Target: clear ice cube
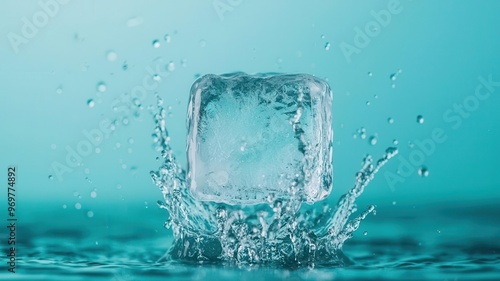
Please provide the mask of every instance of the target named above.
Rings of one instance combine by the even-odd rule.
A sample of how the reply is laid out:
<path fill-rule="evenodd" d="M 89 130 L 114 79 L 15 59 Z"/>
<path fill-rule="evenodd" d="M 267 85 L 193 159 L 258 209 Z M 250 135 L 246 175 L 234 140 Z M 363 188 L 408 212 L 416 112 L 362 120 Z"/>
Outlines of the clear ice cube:
<path fill-rule="evenodd" d="M 311 204 L 326 197 L 331 191 L 333 175 L 332 160 L 332 94 L 328 83 L 316 77 L 304 74 L 288 75 L 249 75 L 242 73 L 219 75 L 208 74 L 200 78 L 192 85 L 188 113 L 188 133 L 187 146 L 188 168 L 188 184 L 191 194 L 198 200 L 224 203 L 233 205 L 238 204 L 247 205 L 264 203 L 277 199 L 289 199 L 293 194 L 301 200 Z"/>

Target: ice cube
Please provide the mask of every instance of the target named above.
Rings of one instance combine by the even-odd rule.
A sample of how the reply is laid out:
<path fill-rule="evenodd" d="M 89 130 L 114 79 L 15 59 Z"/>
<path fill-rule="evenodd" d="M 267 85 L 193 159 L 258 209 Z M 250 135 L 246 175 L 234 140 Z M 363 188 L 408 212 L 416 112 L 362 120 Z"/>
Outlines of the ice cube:
<path fill-rule="evenodd" d="M 333 175 L 332 160 L 332 93 L 328 83 L 314 76 L 303 74 L 287 75 L 249 75 L 242 73 L 235 73 L 218 76 L 210 74 L 200 78 L 192 85 L 188 113 L 188 133 L 187 146 L 188 168 L 188 184 L 191 194 L 198 200 L 224 203 L 233 205 L 240 204 L 247 205 L 265 203 L 271 198 L 287 200 L 293 193 L 301 200 L 311 204 L 326 197 L 331 191 Z"/>

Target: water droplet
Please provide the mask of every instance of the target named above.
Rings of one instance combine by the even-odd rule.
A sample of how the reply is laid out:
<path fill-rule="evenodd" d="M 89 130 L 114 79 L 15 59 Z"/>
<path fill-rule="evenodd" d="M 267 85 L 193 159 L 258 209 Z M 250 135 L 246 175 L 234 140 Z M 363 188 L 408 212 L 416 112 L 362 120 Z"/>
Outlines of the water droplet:
<path fill-rule="evenodd" d="M 100 243 L 97 241 L 95 241 L 95 245 L 98 245 Z"/>
<path fill-rule="evenodd" d="M 360 134 L 361 139 L 366 139 L 366 135 L 363 131 L 363 133 L 361 133 L 361 136 Z"/>
<path fill-rule="evenodd" d="M 408 146 L 409 148 L 413 148 L 414 146 L 414 144 L 410 141 L 408 141 Z"/>
<path fill-rule="evenodd" d="M 368 233 L 367 231 L 364 231 L 363 234 L 364 235 L 366 236 Z"/>
<path fill-rule="evenodd" d="M 418 170 L 418 174 L 422 177 L 427 177 L 429 174 L 429 172 L 427 168 L 426 167 L 422 167 Z"/>
<path fill-rule="evenodd" d="M 326 38 L 324 34 L 322 34 L 321 37 L 321 39 L 325 39 Z"/>
<path fill-rule="evenodd" d="M 96 198 L 97 196 L 97 195 L 96 191 L 92 191 L 90 194 L 91 198 Z"/>
<path fill-rule="evenodd" d="M 371 77 L 373 76 L 373 73 L 372 72 L 368 72 L 368 76 Z"/>
<path fill-rule="evenodd" d="M 89 168 L 85 168 L 84 171 L 85 174 L 90 174 L 90 169 Z"/>
<path fill-rule="evenodd" d="M 396 77 L 403 71 L 400 69 L 398 69 L 398 71 L 390 75 L 390 80 L 394 81 L 398 78 Z"/>
<path fill-rule="evenodd" d="M 128 148 L 127 151 L 130 155 L 131 154 L 133 153 L 133 149 L 132 148 Z"/>
<path fill-rule="evenodd" d="M 89 108 L 93 108 L 95 105 L 95 101 L 93 99 L 89 99 L 87 102 L 87 104 Z"/>
<path fill-rule="evenodd" d="M 53 175 L 49 175 L 48 178 L 49 180 L 53 180 L 54 179 Z"/>
<path fill-rule="evenodd" d="M 94 215 L 93 211 L 88 211 L 87 213 L 87 217 L 92 218 Z M 97 243 L 96 244 L 97 246 Z"/>
<path fill-rule="evenodd" d="M 125 60 L 122 66 L 122 68 L 125 72 L 128 68 L 128 65 L 126 61 Z"/>
<path fill-rule="evenodd" d="M 441 234 L 441 232 L 438 228 L 437 233 L 440 234 Z"/>
<path fill-rule="evenodd" d="M 394 145 L 396 145 L 400 142 L 396 139 L 394 139 L 393 142 Z"/>
<path fill-rule="evenodd" d="M 156 39 L 152 41 L 152 46 L 155 48 L 159 48 L 160 46 L 160 41 Z"/>
<path fill-rule="evenodd" d="M 121 143 L 119 142 L 118 141 L 115 145 L 116 148 L 120 148 L 121 147 Z"/>
<path fill-rule="evenodd" d="M 82 207 L 81 203 L 77 203 L 73 206 L 76 207 L 74 208 L 78 210 L 82 208 Z"/>
<path fill-rule="evenodd" d="M 370 101 L 367 101 L 366 104 L 368 106 L 371 104 Z"/>
<path fill-rule="evenodd" d="M 187 59 L 181 59 L 181 66 L 183 67 L 187 67 Z"/>
<path fill-rule="evenodd" d="M 126 169 L 127 167 L 127 165 L 125 164 L 123 164 L 121 165 L 122 169 Z"/>
<path fill-rule="evenodd" d="M 134 139 L 133 138 L 129 138 L 128 141 L 129 144 L 133 144 L 134 143 Z"/>
<path fill-rule="evenodd" d="M 107 60 L 111 62 L 116 61 L 116 60 L 118 56 L 117 56 L 116 52 L 115 52 L 111 50 L 107 52 L 106 56 Z"/>
<path fill-rule="evenodd" d="M 376 136 L 371 136 L 369 140 L 370 145 L 376 145 L 378 140 Z"/>
<path fill-rule="evenodd" d="M 201 48 L 202 46 L 202 48 L 206 46 L 206 44 L 207 44 L 205 40 L 201 39 L 203 40 L 200 40 L 199 44 Z"/>
<path fill-rule="evenodd" d="M 168 71 L 172 71 L 171 72 L 175 70 L 175 65 L 173 61 L 170 61 L 167 65 L 167 66 Z"/>
<path fill-rule="evenodd" d="M 127 117 L 123 117 L 122 120 L 122 124 L 124 125 L 128 125 L 129 123 L 129 119 Z"/>
<path fill-rule="evenodd" d="M 56 144 L 51 144 L 51 149 L 54 150 L 58 147 L 57 146 Z"/>
<path fill-rule="evenodd" d="M 326 51 L 330 50 L 331 44 L 328 42 L 327 42 L 324 47 L 324 48 Z"/>
<path fill-rule="evenodd" d="M 63 209 L 66 209 L 67 207 L 66 203 L 65 205 L 64 203 L 62 206 Z"/>
<path fill-rule="evenodd" d="M 62 87 L 61 86 L 57 88 L 56 91 L 57 94 L 62 94 L 63 92 Z"/>
<path fill-rule="evenodd" d="M 171 41 L 171 36 L 169 34 L 165 34 L 164 36 L 164 40 L 166 43 L 170 43 Z"/>
<path fill-rule="evenodd" d="M 393 200 L 392 205 L 396 205 L 396 203 L 398 202 L 394 201 Z"/>
<path fill-rule="evenodd" d="M 422 115 L 418 115 L 417 118 L 417 123 L 422 124 L 424 123 L 424 119 Z"/>
<path fill-rule="evenodd" d="M 122 185 L 121 184 L 117 184 L 116 187 L 118 189 L 122 189 Z"/>
<path fill-rule="evenodd" d="M 103 82 L 99 82 L 97 85 L 97 91 L 100 92 L 105 92 L 107 88 L 106 84 Z"/>
<path fill-rule="evenodd" d="M 141 105 L 141 103 L 140 99 L 136 98 L 135 97 L 132 101 L 134 105 L 139 106 Z"/>
<path fill-rule="evenodd" d="M 161 79 L 160 75 L 156 74 L 153 75 L 153 80 L 156 81 L 160 81 Z"/>
<path fill-rule="evenodd" d="M 98 146 L 96 149 L 95 147 L 95 153 L 98 154 L 102 151 L 101 150 Z"/>
<path fill-rule="evenodd" d="M 394 123 L 394 119 L 391 117 L 390 116 L 387 120 L 387 121 L 389 124 L 393 124 Z"/>

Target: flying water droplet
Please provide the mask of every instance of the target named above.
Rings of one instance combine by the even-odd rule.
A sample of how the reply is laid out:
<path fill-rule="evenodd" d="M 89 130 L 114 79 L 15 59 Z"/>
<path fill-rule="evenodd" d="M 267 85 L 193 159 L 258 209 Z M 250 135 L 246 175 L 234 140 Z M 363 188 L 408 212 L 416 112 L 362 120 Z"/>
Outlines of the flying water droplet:
<path fill-rule="evenodd" d="M 62 94 L 63 92 L 62 87 L 60 86 L 56 89 L 56 93 L 58 94 Z"/>
<path fill-rule="evenodd" d="M 115 52 L 111 50 L 107 52 L 106 55 L 107 60 L 111 62 L 116 61 L 117 57 L 118 57 L 116 52 Z"/>
<path fill-rule="evenodd" d="M 87 213 L 87 217 L 92 218 L 94 216 L 94 212 L 92 211 L 88 211 Z"/>
<path fill-rule="evenodd" d="M 199 43 L 200 47 L 203 47 L 201 48 L 205 47 L 207 43 L 206 42 L 204 39 L 200 40 Z"/>
<path fill-rule="evenodd" d="M 79 209 L 83 208 L 82 207 L 81 203 L 77 203 L 73 206 L 75 206 L 75 209 L 79 210 Z"/>
<path fill-rule="evenodd" d="M 161 79 L 160 75 L 156 74 L 153 75 L 153 80 L 156 81 L 160 81 Z"/>
<path fill-rule="evenodd" d="M 430 174 L 429 173 L 428 169 L 424 166 L 420 168 L 419 167 L 418 174 L 422 177 L 426 177 Z"/>
<path fill-rule="evenodd" d="M 387 120 L 387 121 L 389 124 L 393 124 L 394 123 L 394 119 L 391 117 L 390 116 Z"/>
<path fill-rule="evenodd" d="M 159 48 L 160 46 L 160 41 L 156 39 L 152 41 L 152 46 L 155 48 Z"/>
<path fill-rule="evenodd" d="M 93 99 L 89 99 L 87 102 L 87 106 L 90 108 L 93 108 L 95 105 L 95 101 Z"/>
<path fill-rule="evenodd" d="M 92 191 L 90 194 L 91 198 L 96 198 L 97 196 L 97 195 L 96 191 Z"/>
<path fill-rule="evenodd" d="M 368 76 L 371 77 L 373 76 L 373 73 L 372 72 L 368 72 Z"/>
<path fill-rule="evenodd" d="M 372 145 L 376 145 L 378 140 L 376 136 L 371 136 L 369 140 L 369 144 Z"/>
<path fill-rule="evenodd" d="M 169 34 L 165 34 L 164 36 L 164 40 L 166 43 L 170 43 L 171 41 L 171 36 Z"/>
<path fill-rule="evenodd" d="M 107 88 L 106 84 L 103 82 L 99 82 L 97 85 L 97 91 L 103 93 L 101 92 L 105 92 Z"/>
<path fill-rule="evenodd" d="M 48 178 L 49 180 L 53 180 L 54 179 L 53 175 L 49 175 Z"/>
<path fill-rule="evenodd" d="M 325 50 L 328 51 L 330 50 L 331 44 L 328 42 L 327 42 L 324 47 Z"/>
<path fill-rule="evenodd" d="M 172 71 L 171 72 L 175 70 L 175 65 L 173 61 L 170 61 L 167 65 L 167 66 L 168 71 Z"/>
<path fill-rule="evenodd" d="M 425 121 L 423 116 L 422 115 L 418 115 L 417 118 L 417 123 L 421 124 L 425 123 L 423 122 Z"/>

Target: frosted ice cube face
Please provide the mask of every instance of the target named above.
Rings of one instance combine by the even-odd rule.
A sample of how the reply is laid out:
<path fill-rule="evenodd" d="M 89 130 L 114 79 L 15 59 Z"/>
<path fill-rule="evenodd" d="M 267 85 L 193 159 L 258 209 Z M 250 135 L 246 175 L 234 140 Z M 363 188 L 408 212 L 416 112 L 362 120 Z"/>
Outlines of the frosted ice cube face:
<path fill-rule="evenodd" d="M 187 146 L 188 168 L 188 184 L 192 195 L 198 200 L 247 205 L 265 203 L 271 198 L 290 199 L 292 185 L 301 200 L 311 204 L 326 197 L 331 191 L 333 175 L 332 162 L 332 142 L 333 136 L 331 112 L 332 108 L 332 93 L 328 84 L 320 79 L 306 74 L 288 75 L 260 75 L 254 76 L 241 73 L 222 75 L 206 75 L 198 79 L 192 86 L 188 114 L 188 135 Z"/>

